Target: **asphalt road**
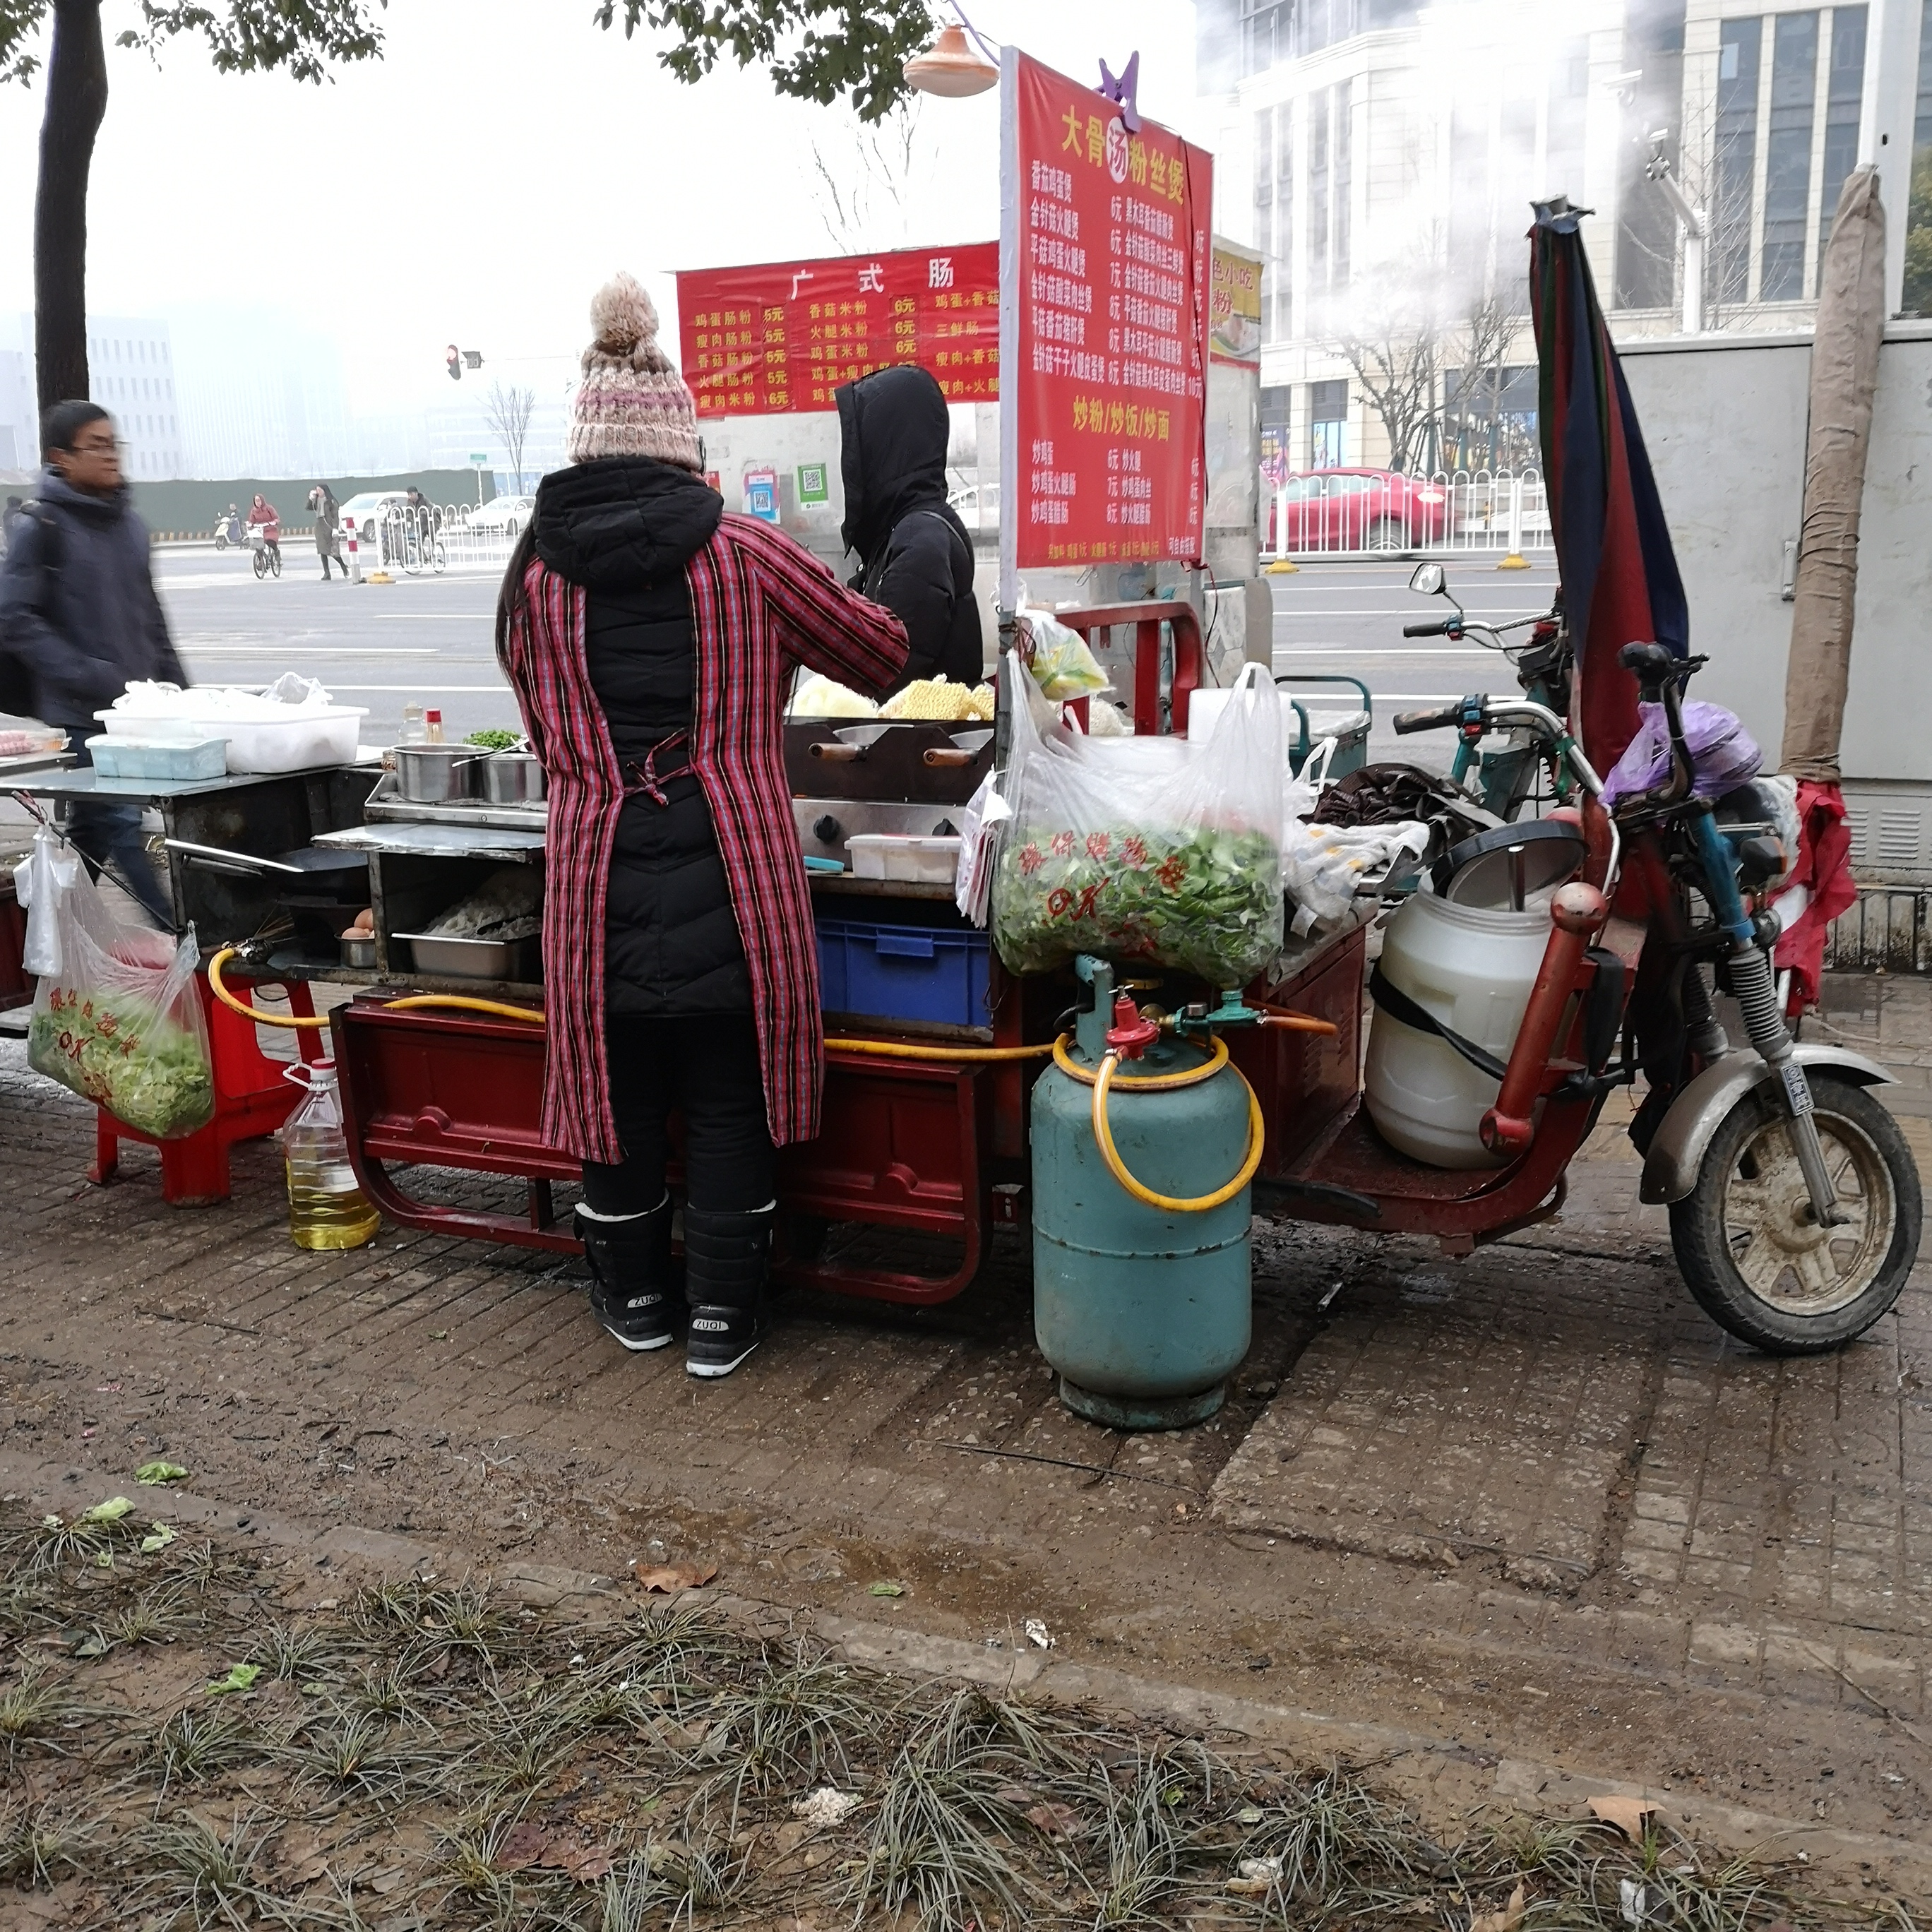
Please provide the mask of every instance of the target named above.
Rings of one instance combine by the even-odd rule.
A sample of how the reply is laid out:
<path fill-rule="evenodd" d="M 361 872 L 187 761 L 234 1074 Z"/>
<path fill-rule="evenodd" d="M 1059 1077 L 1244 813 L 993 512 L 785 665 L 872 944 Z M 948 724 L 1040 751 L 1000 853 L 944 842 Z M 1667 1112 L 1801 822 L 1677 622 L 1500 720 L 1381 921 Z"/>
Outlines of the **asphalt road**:
<path fill-rule="evenodd" d="M 196 681 L 260 685 L 291 669 L 320 679 L 339 701 L 368 707 L 364 742 L 392 742 L 407 701 L 441 706 L 451 737 L 488 725 L 515 725 L 516 710 L 494 660 L 491 626 L 498 578 L 489 572 L 406 578 L 388 585 L 322 584 L 310 541 L 293 534 L 284 544 L 284 575 L 257 582 L 248 556 L 197 548 L 158 553 L 156 579 L 190 674 Z M 1510 671 L 1493 652 L 1438 639 L 1403 640 L 1402 624 L 1440 614 L 1443 606 L 1407 591 L 1410 562 L 1313 564 L 1269 580 L 1274 598 L 1274 670 L 1292 680 L 1342 671 L 1364 678 L 1374 695 L 1372 754 L 1444 764 L 1450 748 L 1448 735 L 1396 740 L 1388 728 L 1394 711 L 1452 699 L 1470 690 L 1511 689 Z M 1491 556 L 1477 555 L 1449 566 L 1449 580 L 1472 616 L 1504 623 L 1546 609 L 1554 588 L 1553 566 L 1499 574 Z M 1354 706 L 1347 688 L 1290 684 L 1290 689 L 1332 710 Z"/>
<path fill-rule="evenodd" d="M 1295 682 L 1319 674 L 1349 673 L 1366 682 L 1373 697 L 1370 755 L 1445 769 L 1453 749 L 1453 734 L 1444 732 L 1396 738 L 1389 727 L 1395 712 L 1448 702 L 1471 692 L 1515 692 L 1510 668 L 1494 651 L 1442 639 L 1404 640 L 1401 627 L 1448 614 L 1440 599 L 1418 596 L 1407 589 L 1412 562 L 1391 564 L 1313 563 L 1268 579 L 1274 598 L 1274 668 L 1292 694 L 1307 700 L 1316 719 L 1321 707 L 1357 708 L 1359 699 L 1346 687 Z M 1448 586 L 1472 617 L 1500 626 L 1540 614 L 1550 607 L 1558 580 L 1552 557 L 1525 570 L 1498 572 L 1494 554 L 1474 553 L 1446 565 Z"/>

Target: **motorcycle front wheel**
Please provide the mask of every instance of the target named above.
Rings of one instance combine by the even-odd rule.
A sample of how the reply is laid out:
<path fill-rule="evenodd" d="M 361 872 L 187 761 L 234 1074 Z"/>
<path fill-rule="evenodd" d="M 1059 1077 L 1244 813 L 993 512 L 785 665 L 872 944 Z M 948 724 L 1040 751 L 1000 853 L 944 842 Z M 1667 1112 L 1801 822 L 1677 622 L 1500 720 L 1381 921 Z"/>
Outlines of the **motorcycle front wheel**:
<path fill-rule="evenodd" d="M 225 550 L 228 547 L 228 542 L 225 534 L 218 532 L 214 538 L 214 547 L 218 553 Z"/>
<path fill-rule="evenodd" d="M 1767 1089 L 1747 1094 L 1718 1126 L 1691 1192 L 1670 1208 L 1673 1248 L 1688 1286 L 1706 1312 L 1735 1336 L 1770 1354 L 1818 1354 L 1844 1345 L 1876 1323 L 1896 1302 L 1917 1256 L 1923 1220 L 1921 1182 L 1912 1154 L 1894 1118 L 1867 1089 L 1822 1071 L 1810 1078 L 1821 1148 L 1844 1222 L 1828 1229 L 1816 1226 L 1786 1118 Z"/>

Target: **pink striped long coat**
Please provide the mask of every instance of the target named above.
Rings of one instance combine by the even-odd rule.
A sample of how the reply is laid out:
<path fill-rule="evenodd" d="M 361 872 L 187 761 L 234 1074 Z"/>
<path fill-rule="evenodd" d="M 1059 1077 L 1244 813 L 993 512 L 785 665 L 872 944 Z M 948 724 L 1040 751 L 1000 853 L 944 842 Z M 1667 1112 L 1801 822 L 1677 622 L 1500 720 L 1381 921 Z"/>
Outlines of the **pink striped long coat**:
<path fill-rule="evenodd" d="M 709 543 L 687 565 L 697 653 L 691 760 L 711 809 L 750 973 L 770 1132 L 777 1145 L 815 1138 L 819 1130 L 823 1072 L 823 1035 L 812 910 L 782 758 L 783 707 L 797 662 L 861 689 L 883 690 L 900 674 L 908 648 L 904 626 L 892 613 L 848 591 L 802 546 L 756 519 L 727 514 Z M 586 668 L 585 592 L 532 558 L 522 614 L 508 626 L 504 656 L 531 742 L 547 773 L 549 808 L 543 935 L 548 1028 L 542 1130 L 548 1143 L 581 1158 L 610 1162 L 622 1158 L 610 1100 L 604 1024 L 604 932 L 610 860 L 625 784 Z"/>

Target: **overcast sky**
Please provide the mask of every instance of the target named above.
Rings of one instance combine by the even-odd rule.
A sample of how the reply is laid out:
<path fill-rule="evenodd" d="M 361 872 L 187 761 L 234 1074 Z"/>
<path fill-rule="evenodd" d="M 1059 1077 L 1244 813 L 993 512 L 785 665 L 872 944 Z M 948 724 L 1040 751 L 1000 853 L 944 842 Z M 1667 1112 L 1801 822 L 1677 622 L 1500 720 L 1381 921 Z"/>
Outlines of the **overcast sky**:
<path fill-rule="evenodd" d="M 560 381 L 585 341 L 589 296 L 619 266 L 643 275 L 658 298 L 674 357 L 675 269 L 835 253 L 821 220 L 814 142 L 845 180 L 861 182 L 849 111 L 777 98 L 761 75 L 724 70 L 686 88 L 657 65 L 656 44 L 596 28 L 590 0 L 390 0 L 385 57 L 308 88 L 280 76 L 218 76 L 190 35 L 154 64 L 110 44 L 110 102 L 94 162 L 90 202 L 89 307 L 94 313 L 164 316 L 182 327 L 202 306 L 262 314 L 261 355 L 277 355 L 274 317 L 298 318 L 338 342 L 356 410 L 404 409 L 442 399 L 443 344 L 456 338 L 502 370 L 520 357 L 556 356 Z M 974 0 L 970 15 L 989 38 L 1018 34 L 1028 52 L 1084 80 L 1141 50 L 1141 105 L 1153 116 L 1193 132 L 1192 5 L 1176 0 Z M 874 246 L 995 238 L 998 234 L 998 91 L 971 100 L 922 104 L 907 231 L 884 196 Z M 0 165 L 13 191 L 0 198 L 0 310 L 32 308 L 32 201 L 41 100 L 39 86 L 0 93 Z M 104 0 L 109 40 L 135 15 L 132 0 Z"/>

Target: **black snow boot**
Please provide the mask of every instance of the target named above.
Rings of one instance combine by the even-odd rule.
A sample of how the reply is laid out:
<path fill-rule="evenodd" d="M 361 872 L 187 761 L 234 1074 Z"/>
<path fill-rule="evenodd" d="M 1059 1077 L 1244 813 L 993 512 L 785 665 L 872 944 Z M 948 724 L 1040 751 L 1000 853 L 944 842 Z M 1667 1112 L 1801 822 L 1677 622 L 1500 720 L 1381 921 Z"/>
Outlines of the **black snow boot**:
<path fill-rule="evenodd" d="M 590 1298 L 592 1310 L 606 1330 L 628 1350 L 640 1352 L 662 1348 L 674 1338 L 685 1300 L 671 1251 L 672 1204 L 668 1195 L 658 1208 L 645 1214 L 617 1220 L 597 1219 L 580 1210 L 575 1222 L 591 1269 Z"/>
<path fill-rule="evenodd" d="M 705 1214 L 686 1207 L 684 1215 L 685 1248 L 690 1318 L 687 1340 L 687 1370 L 693 1376 L 719 1378 L 734 1371 L 764 1338 L 762 1306 L 776 1206 L 775 1202 L 758 1210 Z"/>

